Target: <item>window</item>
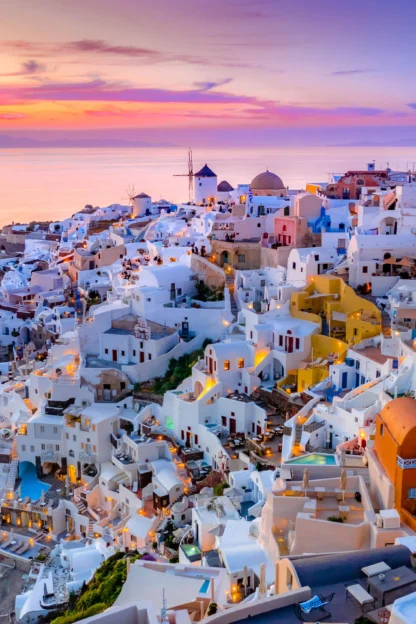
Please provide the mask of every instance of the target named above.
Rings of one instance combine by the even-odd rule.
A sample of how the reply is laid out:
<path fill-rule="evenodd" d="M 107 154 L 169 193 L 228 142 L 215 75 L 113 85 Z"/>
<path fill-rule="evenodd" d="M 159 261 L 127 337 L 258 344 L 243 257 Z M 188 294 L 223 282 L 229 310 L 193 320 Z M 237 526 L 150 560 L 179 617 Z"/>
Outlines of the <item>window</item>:
<path fill-rule="evenodd" d="M 22 447 L 21 447 L 23 452 L 26 451 L 26 445 L 22 445 Z"/>
<path fill-rule="evenodd" d="M 195 434 L 194 438 L 196 446 L 197 444 L 198 446 L 198 434 Z"/>
<path fill-rule="evenodd" d="M 122 357 L 123 356 L 125 356 L 125 352 L 123 349 L 121 352 Z"/>
<path fill-rule="evenodd" d="M 85 443 L 83 442 L 81 442 L 81 449 L 84 449 L 85 447 Z"/>
<path fill-rule="evenodd" d="M 245 263 L 245 254 L 238 254 L 238 262 L 243 263 Z"/>
<path fill-rule="evenodd" d="M 105 354 L 109 355 L 108 354 L 109 350 L 107 349 L 109 348 L 105 348 Z"/>
<path fill-rule="evenodd" d="M 46 448 L 45 444 L 41 444 L 41 450 L 45 450 Z"/>
<path fill-rule="evenodd" d="M 136 357 L 136 350 L 133 350 L 132 353 L 133 357 Z"/>
<path fill-rule="evenodd" d="M 148 355 L 148 360 L 151 360 L 152 359 L 152 355 L 150 352 Z"/>
<path fill-rule="evenodd" d="M 40 432 L 43 433 L 44 433 L 45 429 L 43 425 L 41 425 L 40 428 Z"/>
<path fill-rule="evenodd" d="M 229 360 L 225 360 L 224 363 L 224 371 L 229 371 L 230 369 L 230 362 Z"/>
<path fill-rule="evenodd" d="M 96 430 L 96 425 L 92 425 L 92 431 L 95 432 Z"/>
<path fill-rule="evenodd" d="M 177 290 L 177 296 L 181 296 L 182 294 L 182 290 L 183 289 L 179 288 Z"/>
<path fill-rule="evenodd" d="M 35 448 L 34 445 L 31 445 L 30 449 L 32 453 L 35 452 Z"/>
<path fill-rule="evenodd" d="M 376 372 L 376 378 L 382 377 L 381 376 L 381 371 L 377 369 Z"/>
<path fill-rule="evenodd" d="M 238 368 L 244 368 L 244 358 L 239 358 L 238 363 Z"/>
<path fill-rule="evenodd" d="M 279 335 L 279 346 L 283 346 L 283 336 L 281 335 Z"/>
<path fill-rule="evenodd" d="M 73 435 L 73 441 L 76 442 L 76 435 Z"/>
<path fill-rule="evenodd" d="M 97 450 L 97 449 L 96 445 L 93 445 L 93 452 L 96 452 Z"/>
<path fill-rule="evenodd" d="M 384 436 L 384 424 L 382 423 L 380 423 L 380 436 Z"/>
<path fill-rule="evenodd" d="M 141 340 L 140 345 L 140 349 L 143 349 L 143 343 Z"/>
<path fill-rule="evenodd" d="M 68 441 L 69 437 L 69 435 L 67 432 L 66 434 L 66 438 Z"/>
<path fill-rule="evenodd" d="M 120 390 L 125 390 L 126 386 L 126 383 L 124 382 L 120 382 Z"/>
<path fill-rule="evenodd" d="M 53 433 L 56 434 L 58 433 L 58 427 L 54 426 L 53 429 Z"/>
<path fill-rule="evenodd" d="M 409 488 L 408 491 L 408 498 L 411 499 L 415 499 L 416 497 L 416 488 Z"/>
<path fill-rule="evenodd" d="M 360 370 L 360 362 L 361 361 L 357 360 L 355 362 L 355 368 L 358 370 Z"/>
<path fill-rule="evenodd" d="M 294 261 L 292 264 L 292 269 L 296 270 L 294 269 L 296 269 L 296 264 Z"/>
<path fill-rule="evenodd" d="M 181 439 L 183 440 L 185 439 L 185 435 L 184 430 L 181 430 Z"/>
<path fill-rule="evenodd" d="M 363 273 L 366 274 L 368 273 L 368 266 L 363 266 Z"/>
<path fill-rule="evenodd" d="M 55 445 L 55 450 L 58 451 L 60 450 L 60 446 L 58 445 L 59 444 Z"/>
<path fill-rule="evenodd" d="M 319 254 L 315 254 L 314 257 L 315 261 L 319 261 Z"/>
<path fill-rule="evenodd" d="M 298 349 L 300 348 L 300 340 L 301 339 L 297 338 L 295 340 L 295 348 Z"/>

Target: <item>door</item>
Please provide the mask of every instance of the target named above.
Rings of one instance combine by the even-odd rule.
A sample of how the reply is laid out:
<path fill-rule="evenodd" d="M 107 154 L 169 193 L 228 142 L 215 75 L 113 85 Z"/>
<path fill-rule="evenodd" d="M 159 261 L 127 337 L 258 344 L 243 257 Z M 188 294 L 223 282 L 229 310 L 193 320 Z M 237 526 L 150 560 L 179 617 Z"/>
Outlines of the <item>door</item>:
<path fill-rule="evenodd" d="M 118 353 L 117 349 L 113 349 L 112 352 L 112 360 L 113 362 L 117 362 L 118 360 Z"/>
<path fill-rule="evenodd" d="M 140 363 L 144 363 L 145 359 L 145 354 L 142 350 L 140 353 Z"/>
<path fill-rule="evenodd" d="M 111 399 L 111 385 L 109 384 L 104 384 L 103 391 L 104 391 L 103 394 L 104 401 L 110 401 Z"/>
<path fill-rule="evenodd" d="M 186 434 L 186 442 L 187 446 L 191 446 L 191 434 L 192 436 L 191 432 L 187 431 Z"/>
<path fill-rule="evenodd" d="M 292 353 L 293 351 L 293 337 L 291 336 L 286 336 L 285 341 L 285 351 L 288 353 Z"/>
<path fill-rule="evenodd" d="M 348 374 L 347 372 L 343 372 L 342 375 L 342 387 L 343 389 L 347 388 L 348 380 Z"/>
<path fill-rule="evenodd" d="M 234 418 L 230 418 L 230 434 L 235 434 L 236 432 L 236 419 Z"/>
<path fill-rule="evenodd" d="M 68 468 L 68 475 L 71 483 L 73 483 L 73 484 L 77 482 L 77 471 L 76 466 L 72 465 L 69 465 Z"/>
<path fill-rule="evenodd" d="M 257 428 L 257 435 L 262 435 L 262 430 L 260 425 L 257 425 L 256 430 Z"/>
<path fill-rule="evenodd" d="M 209 373 L 212 374 L 213 372 L 213 362 L 212 358 L 209 358 L 209 364 L 208 369 L 209 367 Z"/>

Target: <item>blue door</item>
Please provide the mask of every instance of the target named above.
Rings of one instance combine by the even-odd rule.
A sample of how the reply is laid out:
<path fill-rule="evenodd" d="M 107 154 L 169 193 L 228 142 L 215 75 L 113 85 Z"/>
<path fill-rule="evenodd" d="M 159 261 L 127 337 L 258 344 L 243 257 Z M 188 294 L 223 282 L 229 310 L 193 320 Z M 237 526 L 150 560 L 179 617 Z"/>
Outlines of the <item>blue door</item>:
<path fill-rule="evenodd" d="M 342 375 L 342 387 L 343 389 L 347 388 L 348 382 L 348 372 L 343 372 Z"/>

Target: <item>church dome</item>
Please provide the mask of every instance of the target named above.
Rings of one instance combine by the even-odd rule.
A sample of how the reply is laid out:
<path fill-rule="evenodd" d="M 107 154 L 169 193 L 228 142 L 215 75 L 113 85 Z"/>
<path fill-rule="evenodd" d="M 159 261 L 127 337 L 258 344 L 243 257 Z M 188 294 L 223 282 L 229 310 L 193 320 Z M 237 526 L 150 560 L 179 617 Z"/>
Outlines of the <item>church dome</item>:
<path fill-rule="evenodd" d="M 268 171 L 256 175 L 252 181 L 250 185 L 251 190 L 257 191 L 264 190 L 281 190 L 285 189 L 283 182 L 280 177 L 273 173 Z"/>
<path fill-rule="evenodd" d="M 234 190 L 234 188 L 228 183 L 229 182 L 224 180 L 218 184 L 217 191 L 220 192 L 230 192 Z"/>

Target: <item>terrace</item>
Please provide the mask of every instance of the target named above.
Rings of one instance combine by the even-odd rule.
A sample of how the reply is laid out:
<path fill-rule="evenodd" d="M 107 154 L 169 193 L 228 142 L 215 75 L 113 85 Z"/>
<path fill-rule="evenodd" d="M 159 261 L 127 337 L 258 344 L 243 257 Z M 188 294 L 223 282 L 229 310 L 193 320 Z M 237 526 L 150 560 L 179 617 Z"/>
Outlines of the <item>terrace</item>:
<path fill-rule="evenodd" d="M 390 546 L 392 547 L 358 551 L 349 553 L 339 553 L 310 557 L 302 556 L 291 560 L 288 573 L 293 575 L 299 583 L 298 587 L 310 588 L 312 597 L 318 594 L 325 596 L 335 594 L 330 604 L 326 607 L 331 616 L 324 621 L 331 623 L 337 623 L 354 624 L 361 616 L 363 624 L 368 621 L 369 623 L 380 624 L 380 613 L 383 609 L 380 599 L 365 607 L 365 620 L 360 604 L 352 598 L 347 600 L 347 587 L 355 584 L 367 591 L 367 578 L 362 570 L 368 566 L 384 563 L 390 567 L 392 571 L 397 570 L 399 578 L 404 572 L 403 566 L 411 577 L 410 551 L 405 546 Z M 295 613 L 293 604 L 274 610 L 271 603 L 270 610 L 239 620 L 240 624 L 281 624 L 299 624 L 299 619 Z M 416 582 L 400 588 L 400 580 L 397 588 L 385 594 L 387 610 L 390 611 L 395 600 L 415 592 Z M 314 622 L 320 617 L 319 612 L 315 612 L 314 616 L 307 617 L 306 621 Z M 296 588 L 297 582 L 292 588 Z"/>

